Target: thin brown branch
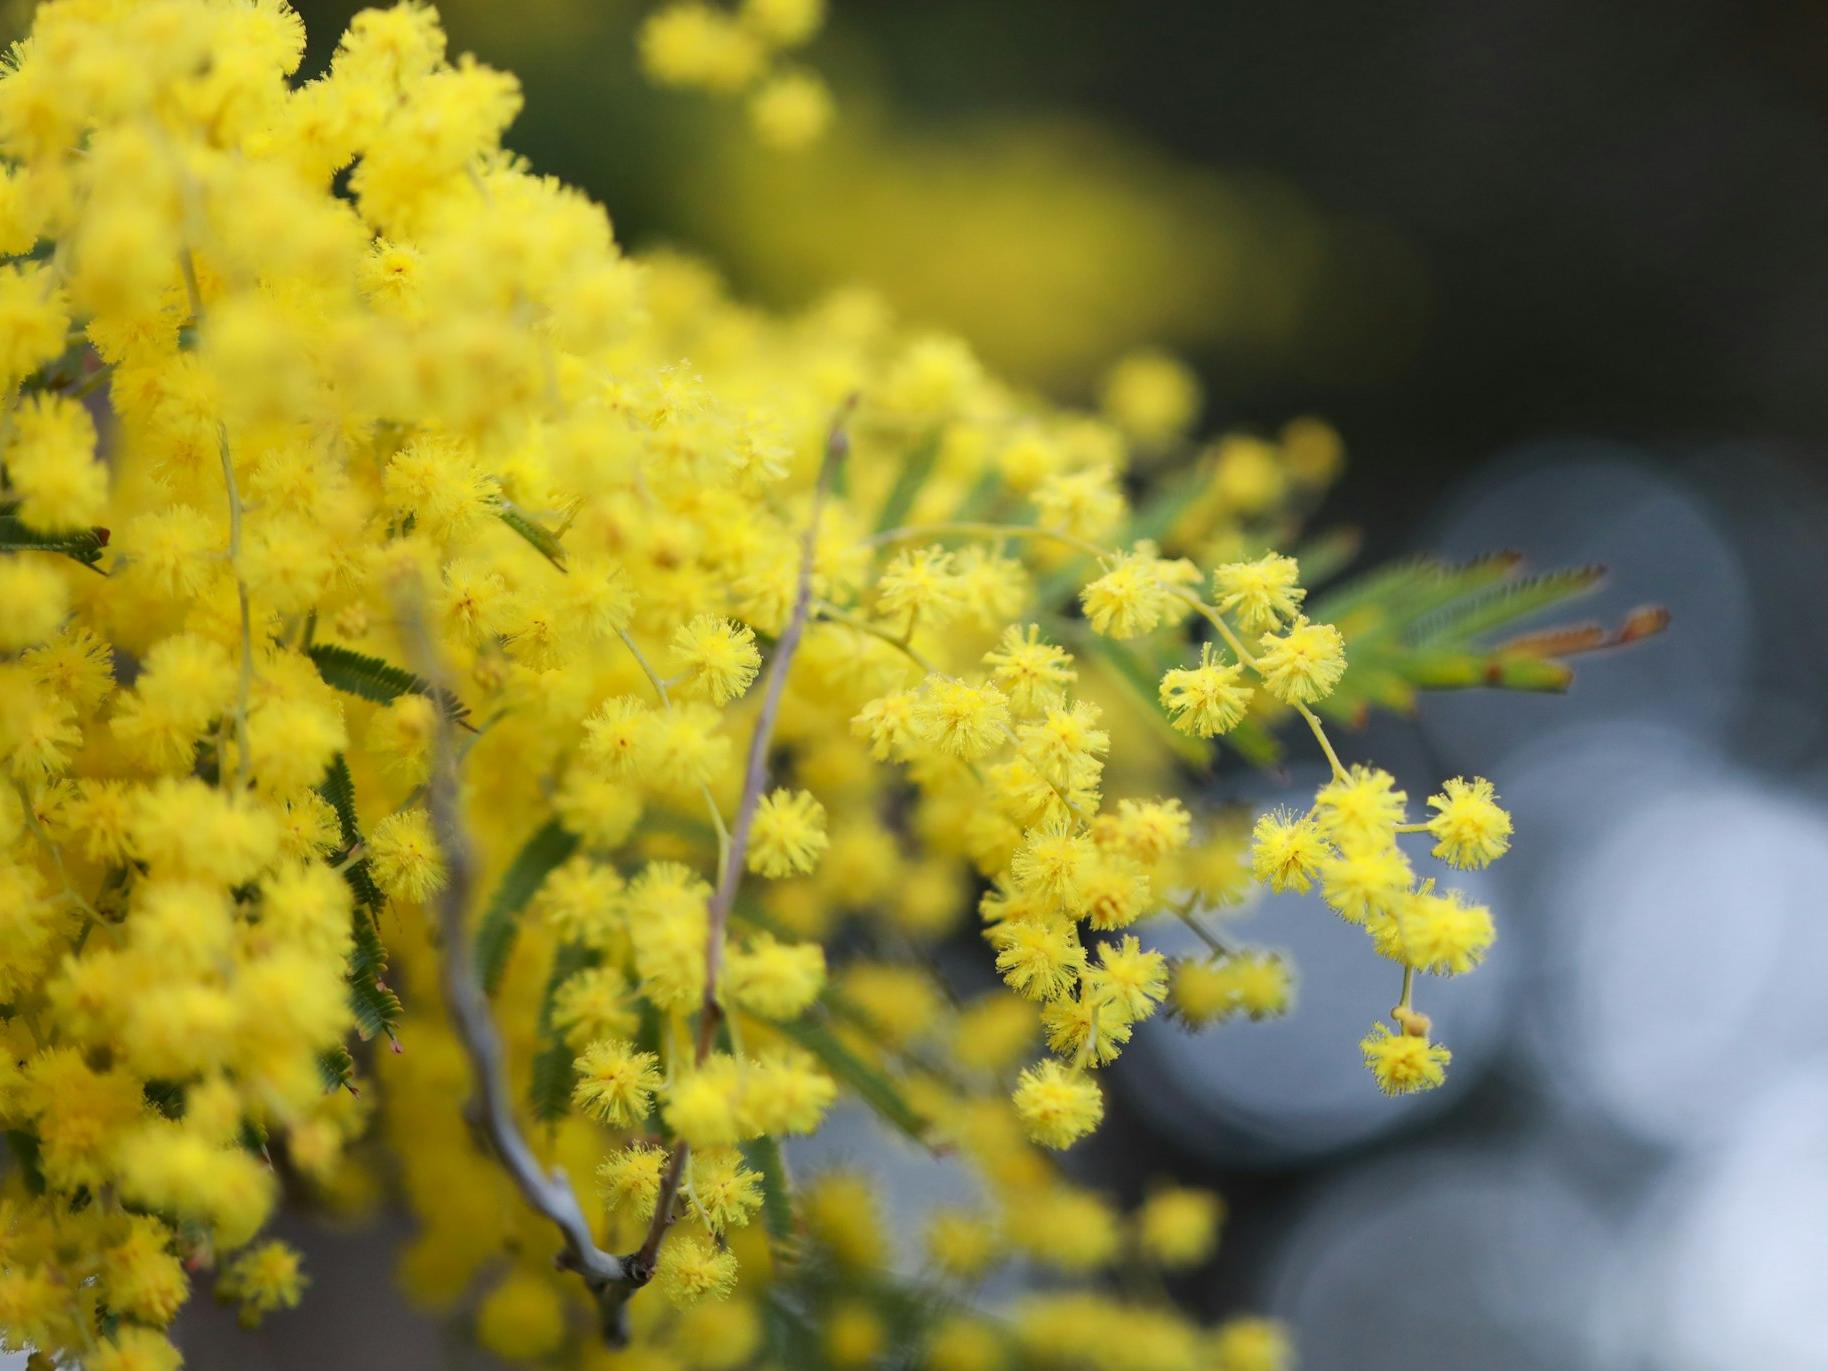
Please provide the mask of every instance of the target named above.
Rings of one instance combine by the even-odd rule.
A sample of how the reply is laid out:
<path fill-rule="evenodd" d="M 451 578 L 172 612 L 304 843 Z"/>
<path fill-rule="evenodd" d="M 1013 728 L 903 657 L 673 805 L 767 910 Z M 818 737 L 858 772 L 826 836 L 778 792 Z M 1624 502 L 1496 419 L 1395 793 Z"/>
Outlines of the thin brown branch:
<path fill-rule="evenodd" d="M 716 887 L 708 903 L 705 983 L 695 1041 L 695 1064 L 702 1064 L 712 1051 L 723 1013 L 719 993 L 725 939 L 730 916 L 741 881 L 754 818 L 768 780 L 768 759 L 789 669 L 800 644 L 813 600 L 812 587 L 820 519 L 829 486 L 850 445 L 845 422 L 856 400 L 853 396 L 844 402 L 834 419 L 813 490 L 809 518 L 803 537 L 795 600 L 769 664 L 762 699 L 749 746 L 743 788 Z M 633 1260 L 645 1271 L 651 1271 L 668 1227 L 690 1149 L 681 1139 L 673 1147 L 646 1239 Z"/>

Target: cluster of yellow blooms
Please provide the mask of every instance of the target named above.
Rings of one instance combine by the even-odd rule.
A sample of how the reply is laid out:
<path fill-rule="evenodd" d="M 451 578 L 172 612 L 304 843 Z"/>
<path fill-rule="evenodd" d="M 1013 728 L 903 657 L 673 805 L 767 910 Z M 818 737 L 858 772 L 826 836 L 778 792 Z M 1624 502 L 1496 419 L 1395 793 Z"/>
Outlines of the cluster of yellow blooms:
<path fill-rule="evenodd" d="M 728 97 L 747 96 L 750 127 L 764 145 L 783 150 L 799 149 L 818 139 L 831 119 L 833 101 L 822 79 L 809 71 L 777 65 L 782 54 L 804 45 L 817 34 L 825 18 L 824 0 L 743 0 L 735 11 L 701 0 L 669 0 L 642 25 L 637 44 L 643 72 L 655 83 Z"/>
<path fill-rule="evenodd" d="M 181 1358 L 163 1332 L 204 1269 L 250 1321 L 297 1302 L 306 1279 L 291 1248 L 258 1238 L 283 1189 L 354 1211 L 396 1176 L 421 1224 L 402 1273 L 417 1298 L 472 1308 L 477 1337 L 504 1356 L 606 1366 L 870 1365 L 892 1345 L 936 1371 L 1056 1364 L 1122 1371 L 1273 1371 L 1289 1363 L 1283 1332 L 1257 1319 L 1201 1330 L 1166 1306 L 1058 1289 L 988 1319 L 961 1297 L 1009 1256 L 1084 1279 L 1124 1262 L 1179 1269 L 1211 1253 L 1222 1211 L 1208 1192 L 1163 1189 L 1130 1215 L 1061 1176 L 1046 1155 L 1093 1130 L 1105 1108 L 1096 1074 L 1164 1002 L 1189 1026 L 1285 1011 L 1291 972 L 1275 953 L 1226 946 L 1198 918 L 1264 884 L 1321 892 L 1405 970 L 1403 1005 L 1363 1050 L 1386 1090 L 1437 1085 L 1446 1058 L 1410 997 L 1413 972 L 1464 972 L 1492 941 L 1487 912 L 1415 880 L 1396 835 L 1425 828 L 1450 865 L 1480 866 L 1505 850 L 1510 825 L 1485 782 L 1450 782 L 1418 825 L 1384 772 L 1341 767 L 1314 712 L 1347 668 L 1340 632 L 1305 617 L 1297 564 L 1264 548 L 1333 472 L 1337 443 L 1313 422 L 1199 453 L 1171 509 L 1130 508 L 1124 478 L 1131 445 L 1180 442 L 1197 394 L 1159 357 L 1114 378 L 1107 417 L 1053 410 L 986 375 L 959 340 L 898 329 L 872 297 L 849 292 L 782 320 L 734 304 L 691 262 L 623 258 L 603 210 L 502 151 L 518 85 L 468 57 L 449 60 L 434 12 L 415 3 L 357 14 L 324 75 L 295 82 L 305 34 L 282 0 L 46 0 L 0 79 L 0 465 L 0 1118 L 11 1153 L 0 1195 L 0 1344 L 94 1371 L 169 1371 Z M 466 916 L 529 1148 L 582 1196 L 604 1249 L 652 1256 L 625 1351 L 594 1337 L 586 1283 L 551 1266 L 554 1236 L 462 1113 L 486 1055 L 440 994 L 440 896 L 463 888 L 439 810 L 439 777 L 461 767 L 460 813 L 494 893 Z M 875 1197 L 844 1172 L 793 1184 L 777 1139 L 815 1130 L 841 1090 L 975 1165 L 992 1203 L 932 1217 L 926 1249 L 948 1292 L 938 1302 L 896 1286 Z M 1159 794 L 1201 739 L 1238 739 L 1293 711 L 1311 726 L 1334 772 L 1308 813 L 1248 823 Z M 733 22 L 689 4 L 655 18 L 648 61 L 673 80 L 734 86 L 818 21 L 815 4 L 753 0 Z M 921 951 L 957 927 L 975 892 L 1003 988 L 951 1005 Z M 1171 960 L 1130 930 L 1166 912 L 1200 931 L 1212 955 Z M 1139 688 L 1129 638 L 1168 642 L 1184 661 Z"/>

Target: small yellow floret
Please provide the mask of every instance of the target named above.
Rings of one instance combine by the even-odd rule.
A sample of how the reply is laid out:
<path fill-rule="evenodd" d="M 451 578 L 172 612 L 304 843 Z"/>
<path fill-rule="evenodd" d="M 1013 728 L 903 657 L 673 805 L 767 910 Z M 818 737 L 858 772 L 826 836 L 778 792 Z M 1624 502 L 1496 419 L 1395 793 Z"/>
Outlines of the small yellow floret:
<path fill-rule="evenodd" d="M 1373 1074 L 1382 1090 L 1389 1095 L 1405 1094 L 1439 1087 L 1445 1079 L 1445 1068 L 1451 1059 L 1451 1052 L 1445 1047 L 1431 1042 L 1424 1037 L 1393 1033 L 1388 1026 L 1380 1022 L 1360 1043 L 1366 1066 Z"/>
<path fill-rule="evenodd" d="M 1103 1116 L 1103 1097 L 1098 1084 L 1083 1072 L 1073 1072 L 1050 1058 L 1027 1069 L 1020 1075 L 1013 1099 L 1017 1111 L 1031 1139 L 1050 1148 L 1063 1149 L 1095 1129 Z"/>
<path fill-rule="evenodd" d="M 1510 815 L 1498 804 L 1494 784 L 1483 778 L 1455 778 L 1445 782 L 1442 793 L 1432 796 L 1427 804 L 1438 812 L 1429 818 L 1427 828 L 1437 841 L 1432 854 L 1460 869 L 1484 868 L 1508 850 L 1513 826 Z"/>
<path fill-rule="evenodd" d="M 771 879 L 811 872 L 829 844 L 823 806 L 805 790 L 778 789 L 760 799 L 752 823 L 747 864 L 750 870 Z"/>
<path fill-rule="evenodd" d="M 1298 614 L 1283 634 L 1264 638 L 1256 661 L 1269 691 L 1287 704 L 1311 703 L 1330 694 L 1346 670 L 1345 641 L 1333 625 L 1312 623 Z"/>

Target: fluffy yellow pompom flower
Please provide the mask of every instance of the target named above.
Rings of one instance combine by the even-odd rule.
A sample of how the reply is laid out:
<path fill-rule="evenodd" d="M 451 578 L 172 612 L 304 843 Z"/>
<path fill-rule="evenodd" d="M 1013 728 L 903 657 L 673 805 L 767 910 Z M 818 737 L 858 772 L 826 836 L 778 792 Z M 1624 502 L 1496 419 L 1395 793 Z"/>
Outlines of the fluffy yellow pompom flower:
<path fill-rule="evenodd" d="M 218 1283 L 218 1295 L 237 1302 L 239 1321 L 246 1327 L 256 1327 L 267 1314 L 299 1306 L 304 1289 L 309 1283 L 302 1270 L 302 1258 L 297 1250 L 284 1242 L 268 1241 L 254 1246 L 239 1254 L 226 1269 Z"/>
<path fill-rule="evenodd" d="M 1429 818 L 1427 828 L 1437 841 L 1432 854 L 1460 869 L 1483 868 L 1507 852 L 1513 827 L 1510 815 L 1498 804 L 1494 784 L 1483 778 L 1454 778 L 1444 783 L 1443 792 L 1430 797 L 1427 804 L 1438 812 Z"/>
<path fill-rule="evenodd" d="M 390 815 L 375 824 L 368 838 L 368 856 L 370 869 L 377 884 L 391 897 L 408 902 L 421 902 L 442 888 L 446 879 L 445 863 L 432 830 L 429 817 L 423 809 L 415 808 Z"/>
<path fill-rule="evenodd" d="M 667 1123 L 679 1137 L 696 1149 L 733 1146 L 745 1136 L 743 1109 L 744 1084 L 735 1061 L 727 1057 L 713 1056 L 692 1073 L 677 1078 L 669 1085 L 663 1111 Z"/>
<path fill-rule="evenodd" d="M 915 726 L 920 739 L 943 754 L 969 761 L 984 757 L 1009 737 L 1009 712 L 1007 699 L 993 686 L 931 676 L 923 686 L 916 701 Z"/>
<path fill-rule="evenodd" d="M 737 1261 L 732 1254 L 715 1246 L 706 1238 L 691 1232 L 674 1232 L 662 1247 L 653 1277 L 653 1285 L 675 1306 L 685 1307 L 707 1297 L 721 1299 L 728 1295 L 736 1281 Z"/>
<path fill-rule="evenodd" d="M 1105 377 L 1100 398 L 1103 410 L 1111 419 L 1144 443 L 1161 444 L 1184 435 L 1197 418 L 1202 399 L 1201 383 L 1188 366 L 1173 355 L 1156 349 L 1142 349 L 1120 357 Z"/>
<path fill-rule="evenodd" d="M 50 263 L 8 264 L 0 266 L 0 351 L 0 389 L 10 390 L 25 376 L 63 351 L 69 326 L 67 303 Z"/>
<path fill-rule="evenodd" d="M 784 151 L 797 151 L 817 141 L 831 122 L 833 105 L 829 89 L 819 77 L 809 72 L 795 71 L 775 75 L 759 88 L 750 99 L 748 110 L 749 120 L 759 141 L 766 146 Z"/>
<path fill-rule="evenodd" d="M 836 1096 L 836 1083 L 802 1055 L 772 1055 L 750 1065 L 743 1083 L 742 1102 L 744 1121 L 757 1132 L 775 1134 L 805 1134 L 816 1130 Z"/>
<path fill-rule="evenodd" d="M 957 572 L 955 554 L 937 546 L 902 551 L 894 557 L 878 578 L 875 606 L 877 614 L 891 622 L 911 624 L 918 620 L 929 627 L 940 627 L 954 620 L 967 608 L 966 587 Z"/>
<path fill-rule="evenodd" d="M 1348 922 L 1362 925 L 1373 915 L 1391 909 L 1410 887 L 1412 874 L 1407 857 L 1390 840 L 1353 840 L 1343 843 L 1337 851 L 1323 860 L 1321 870 L 1324 899 Z"/>
<path fill-rule="evenodd" d="M 1322 831 L 1336 840 L 1393 842 L 1397 827 L 1405 818 L 1406 794 L 1394 788 L 1394 780 L 1387 771 L 1355 764 L 1345 775 L 1330 780 L 1317 791 L 1315 817 Z"/>
<path fill-rule="evenodd" d="M 745 1226 L 762 1204 L 761 1177 L 744 1164 L 741 1153 L 732 1148 L 695 1151 L 690 1158 L 688 1195 L 691 1211 L 712 1233 L 723 1233 L 727 1228 Z"/>
<path fill-rule="evenodd" d="M 1328 696 L 1346 671 L 1345 641 L 1333 625 L 1312 623 L 1298 615 L 1282 635 L 1264 638 L 1256 660 L 1266 685 L 1272 694 L 1286 703 L 1310 703 Z"/>
<path fill-rule="evenodd" d="M 518 1362 L 536 1361 L 558 1350 L 566 1334 L 566 1307 L 549 1277 L 527 1270 L 515 1270 L 493 1288 L 483 1300 L 476 1314 L 476 1337 L 483 1347 L 497 1355 Z"/>
<path fill-rule="evenodd" d="M 656 1205 L 668 1156 L 666 1150 L 650 1144 L 639 1143 L 612 1153 L 599 1164 L 596 1173 L 599 1191 L 606 1204 L 613 1209 L 625 1210 L 636 1220 L 645 1220 L 651 1216 Z"/>
<path fill-rule="evenodd" d="M 88 1371 L 177 1371 L 183 1364 L 183 1354 L 162 1334 L 152 1328 L 121 1327 L 114 1335 L 101 1343 L 85 1361 Z"/>
<path fill-rule="evenodd" d="M 1275 627 L 1280 621 L 1294 618 L 1307 593 L 1299 584 L 1299 566 L 1294 558 L 1273 553 L 1249 562 L 1227 563 L 1216 568 L 1212 575 L 1217 607 L 1223 612 L 1237 613 L 1242 628 L 1251 633 L 1261 633 Z"/>
<path fill-rule="evenodd" d="M 167 1325 L 190 1294 L 188 1278 L 180 1260 L 170 1251 L 175 1235 L 161 1220 L 150 1216 L 129 1216 L 127 1234 L 103 1254 L 101 1281 L 109 1307 L 126 1316 L 158 1326 Z"/>
<path fill-rule="evenodd" d="M 1457 890 L 1438 895 L 1425 889 L 1403 899 L 1395 908 L 1396 940 L 1402 952 L 1402 960 L 1417 969 L 1447 975 L 1462 974 L 1478 966 L 1496 937 L 1491 912 L 1483 906 L 1468 904 Z"/>
<path fill-rule="evenodd" d="M 1224 960 L 1218 968 L 1227 994 L 1229 1008 L 1254 1020 L 1281 1016 L 1288 1012 L 1293 996 L 1294 984 L 1291 966 L 1284 957 L 1274 952 L 1243 951 Z"/>
<path fill-rule="evenodd" d="M 993 681 L 1006 695 L 1014 712 L 1024 715 L 1056 706 L 1077 677 L 1071 654 L 1061 647 L 1041 640 L 1038 625 L 1008 625 L 996 647 L 984 655 L 982 664 L 991 669 Z"/>
<path fill-rule="evenodd" d="M 585 968 L 565 979 L 552 993 L 551 1023 L 570 1047 L 580 1050 L 598 1039 L 631 1035 L 638 1027 L 638 1015 L 631 999 L 630 987 L 622 972 L 611 965 Z"/>
<path fill-rule="evenodd" d="M 580 1078 L 572 1092 L 573 1103 L 591 1117 L 609 1125 L 626 1127 L 646 1118 L 651 1108 L 654 1093 L 663 1083 L 655 1054 L 636 1050 L 632 1044 L 619 1039 L 607 1039 L 591 1044 L 573 1063 L 573 1068 Z"/>
<path fill-rule="evenodd" d="M 1290 890 L 1307 892 L 1330 852 L 1314 822 L 1278 810 L 1259 817 L 1253 829 L 1251 855 L 1253 875 L 1279 893 Z"/>
<path fill-rule="evenodd" d="M 986 931 L 986 937 L 997 950 L 996 967 L 1011 989 L 1031 1000 L 1051 1000 L 1065 993 L 1076 982 L 1086 962 L 1086 954 L 1071 923 L 1034 920 L 1006 922 Z"/>
<path fill-rule="evenodd" d="M 1396 1095 L 1437 1088 L 1445 1080 L 1445 1068 L 1451 1059 L 1451 1053 L 1446 1047 L 1430 1042 L 1426 1037 L 1394 1032 L 1380 1021 L 1360 1043 L 1366 1065 L 1385 1094 Z"/>
<path fill-rule="evenodd" d="M 999 1244 L 995 1230 L 985 1218 L 968 1210 L 943 1209 L 931 1214 L 924 1231 L 924 1246 L 928 1256 L 942 1271 L 968 1279 L 975 1279 L 983 1274 L 998 1255 Z"/>
<path fill-rule="evenodd" d="M 1083 1072 L 1074 1072 L 1051 1059 L 1040 1062 L 1021 1073 L 1012 1100 L 1031 1140 L 1054 1149 L 1064 1149 L 1096 1128 L 1103 1116 L 1103 1096 L 1098 1084 Z"/>
<path fill-rule="evenodd" d="M 757 675 L 761 661 L 752 628 L 708 613 L 695 617 L 676 631 L 671 642 L 674 658 L 687 677 L 682 687 L 687 693 L 703 696 L 720 706 L 744 694 Z"/>
<path fill-rule="evenodd" d="M 825 0 L 744 0 L 739 11 L 743 23 L 770 43 L 783 47 L 797 46 L 805 42 L 819 30 L 825 15 Z"/>
<path fill-rule="evenodd" d="M 1151 631 L 1161 622 L 1171 603 L 1171 596 L 1162 583 L 1159 571 L 1159 559 L 1150 550 L 1119 554 L 1108 564 L 1103 574 L 1083 587 L 1080 598 L 1087 618 L 1096 633 L 1116 639 L 1128 639 Z"/>
<path fill-rule="evenodd" d="M 1143 1251 L 1160 1266 L 1169 1269 L 1179 1269 L 1197 1265 L 1210 1256 L 1217 1244 L 1219 1227 L 1224 1215 L 1224 1203 L 1218 1195 L 1210 1191 L 1189 1187 L 1175 1187 L 1156 1191 L 1147 1198 L 1137 1216 L 1138 1238 Z"/>
<path fill-rule="evenodd" d="M 1171 668 L 1162 675 L 1159 688 L 1161 704 L 1171 714 L 1174 729 L 1195 737 L 1208 738 L 1231 731 L 1241 720 L 1252 696 L 1252 688 L 1243 682 L 1243 666 L 1221 661 L 1212 642 L 1202 643 L 1199 666 L 1192 668 Z"/>
<path fill-rule="evenodd" d="M 46 642 L 55 635 L 69 611 L 69 591 L 63 576 L 49 556 L 11 554 L 0 558 L 0 652 L 14 652 Z"/>
<path fill-rule="evenodd" d="M 817 999 L 825 984 L 826 970 L 824 950 L 818 943 L 787 944 L 778 942 L 768 935 L 760 933 L 745 947 L 731 947 L 727 954 L 724 987 L 732 1002 L 746 1011 L 777 1022 L 785 1022 L 798 1017 Z"/>
<path fill-rule="evenodd" d="M 829 845 L 824 807 L 808 791 L 778 789 L 760 799 L 751 826 L 748 869 L 771 879 L 810 872 Z"/>
<path fill-rule="evenodd" d="M 46 531 L 65 531 L 92 525 L 102 518 L 108 492 L 108 470 L 94 459 L 96 436 L 93 423 L 82 405 L 66 396 L 39 394 L 22 399 L 12 417 L 13 437 L 3 456 L 7 473 L 19 497 L 18 517 L 31 528 Z"/>
<path fill-rule="evenodd" d="M 764 55 L 760 42 L 732 16 L 697 0 L 684 0 L 664 6 L 645 21 L 639 35 L 639 53 L 644 73 L 657 84 L 693 88 L 728 94 L 746 87 L 760 69 Z"/>
<path fill-rule="evenodd" d="M 1227 1320 L 1212 1335 L 1209 1342 L 1212 1371 L 1291 1371 L 1295 1364 L 1293 1347 L 1285 1326 L 1274 1320 L 1248 1316 Z"/>

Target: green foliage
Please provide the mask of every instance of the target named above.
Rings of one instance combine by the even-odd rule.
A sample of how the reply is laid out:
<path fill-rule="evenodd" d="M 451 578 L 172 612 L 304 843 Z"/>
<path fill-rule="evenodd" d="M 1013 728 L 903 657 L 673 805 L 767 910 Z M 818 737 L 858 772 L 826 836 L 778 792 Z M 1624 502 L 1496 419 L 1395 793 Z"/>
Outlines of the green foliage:
<path fill-rule="evenodd" d="M 879 510 L 876 519 L 876 531 L 881 532 L 901 526 L 933 468 L 941 448 L 942 434 L 935 430 L 917 444 L 900 469 L 896 481 Z"/>
<path fill-rule="evenodd" d="M 406 670 L 376 658 L 333 644 L 314 643 L 305 649 L 324 681 L 335 689 L 381 704 L 388 704 L 405 694 L 416 693 L 432 698 L 454 722 L 467 724 L 468 710 L 450 691 L 436 689 L 426 680 Z"/>
<path fill-rule="evenodd" d="M 61 533 L 46 533 L 30 529 L 13 514 L 0 512 L 0 551 L 46 551 L 65 555 L 90 568 L 98 570 L 103 551 L 109 542 L 109 529 L 99 527 Z"/>
<path fill-rule="evenodd" d="M 893 1079 L 852 1052 L 818 1016 L 810 1015 L 781 1026 L 784 1034 L 819 1060 L 826 1070 L 868 1104 L 886 1121 L 916 1141 L 925 1144 L 929 1122 L 914 1109 Z"/>
<path fill-rule="evenodd" d="M 1104 677 L 1120 688 L 1155 734 L 1185 762 L 1201 771 L 1211 768 L 1215 741 L 1235 750 L 1245 761 L 1257 766 L 1273 766 L 1280 757 L 1280 744 L 1260 722 L 1247 718 L 1231 731 L 1214 741 L 1195 738 L 1175 730 L 1160 705 L 1158 690 L 1163 671 L 1183 664 L 1184 650 L 1173 644 L 1143 639 L 1130 644 L 1099 636 L 1075 624 L 1068 636 L 1079 655 L 1103 669 Z"/>
<path fill-rule="evenodd" d="M 479 978 L 486 992 L 492 994 L 498 986 L 517 934 L 521 912 L 550 872 L 572 856 L 579 840 L 555 820 L 547 822 L 529 838 L 508 866 L 490 900 L 476 934 L 475 951 Z"/>
<path fill-rule="evenodd" d="M 555 1030 L 552 1021 L 553 1003 L 556 992 L 572 975 L 597 964 L 598 954 L 593 950 L 571 942 L 557 949 L 541 1000 L 537 1025 L 537 1044 L 531 1070 L 530 1103 L 533 1118 L 550 1124 L 564 1117 L 568 1110 L 573 1081 L 572 1063 L 575 1055 Z"/>
<path fill-rule="evenodd" d="M 778 1141 L 770 1135 L 763 1135 L 740 1145 L 746 1162 L 761 1178 L 763 1199 L 762 1216 L 770 1237 L 778 1243 L 790 1240 L 793 1235 L 793 1207 L 785 1163 Z"/>
<path fill-rule="evenodd" d="M 387 953 L 380 937 L 378 920 L 385 899 L 373 880 L 365 857 L 353 856 L 363 840 L 356 812 L 353 783 L 344 755 L 336 754 L 317 790 L 336 813 L 343 845 L 335 857 L 356 900 L 352 920 L 353 941 L 347 968 L 350 1002 L 359 1033 L 366 1041 L 382 1034 L 394 1041 L 402 1007 L 397 995 L 380 979 L 387 966 Z M 319 1068 L 329 1086 L 348 1085 L 353 1068 L 346 1051 L 339 1047 L 319 1060 Z"/>
<path fill-rule="evenodd" d="M 1421 557 L 1376 569 L 1319 598 L 1309 607 L 1312 618 L 1337 625 L 1347 641 L 1348 668 L 1336 691 L 1316 708 L 1330 719 L 1360 720 L 1372 707 L 1413 712 L 1419 691 L 1485 687 L 1529 691 L 1565 691 L 1575 672 L 1565 659 L 1578 653 L 1631 642 L 1661 630 L 1668 616 L 1658 609 L 1639 610 L 1614 631 L 1592 624 L 1556 627 L 1494 642 L 1488 636 L 1527 618 L 1558 607 L 1596 587 L 1605 571 L 1596 565 L 1525 576 L 1519 556 L 1503 552 L 1456 566 Z"/>
<path fill-rule="evenodd" d="M 506 525 L 527 542 L 556 567 L 562 571 L 566 569 L 564 550 L 558 535 L 510 506 L 504 506 L 497 511 L 498 516 Z"/>

